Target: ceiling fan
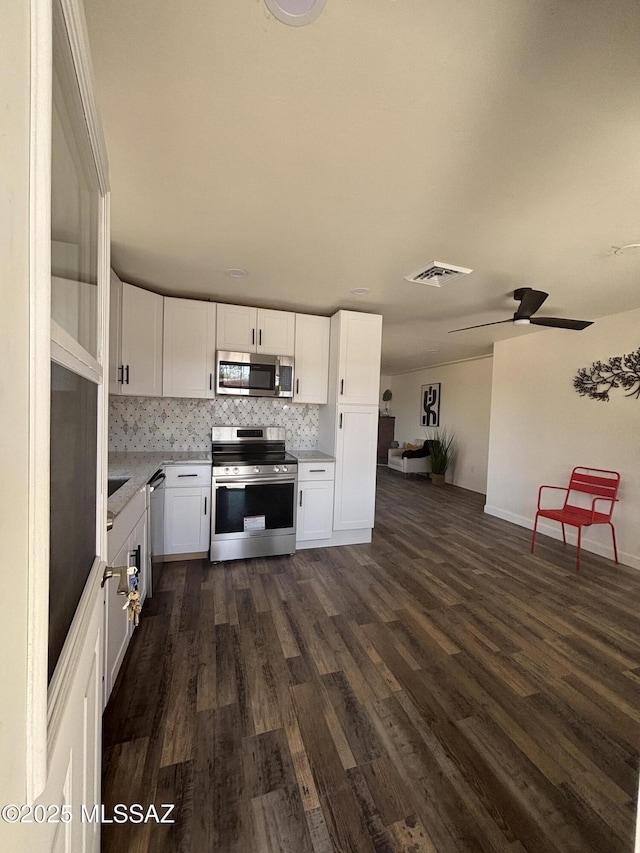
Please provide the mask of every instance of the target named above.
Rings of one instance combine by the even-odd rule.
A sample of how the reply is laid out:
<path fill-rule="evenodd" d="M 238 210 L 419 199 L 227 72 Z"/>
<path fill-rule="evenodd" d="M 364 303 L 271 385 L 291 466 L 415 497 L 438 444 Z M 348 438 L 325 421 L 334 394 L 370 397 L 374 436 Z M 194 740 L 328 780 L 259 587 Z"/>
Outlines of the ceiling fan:
<path fill-rule="evenodd" d="M 534 325 L 574 330 L 582 330 L 591 325 L 593 321 L 588 321 L 550 317 L 535 318 L 533 315 L 538 311 L 548 296 L 547 292 L 538 291 L 528 287 L 516 289 L 513 294 L 513 298 L 520 304 L 513 317 L 505 320 L 486 323 L 454 330 L 450 332 L 458 332 L 493 325 L 512 322 L 516 325 Z"/>

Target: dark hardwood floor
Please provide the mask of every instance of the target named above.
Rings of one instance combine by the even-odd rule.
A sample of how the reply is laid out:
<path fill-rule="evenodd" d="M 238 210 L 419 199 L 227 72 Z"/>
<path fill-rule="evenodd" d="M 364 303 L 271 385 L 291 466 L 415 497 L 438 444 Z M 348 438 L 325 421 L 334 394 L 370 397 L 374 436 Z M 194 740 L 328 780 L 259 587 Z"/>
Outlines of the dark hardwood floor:
<path fill-rule="evenodd" d="M 323 853 L 500 851 L 504 853 L 632 853 L 640 728 L 640 573 L 584 552 L 580 574 L 575 572 L 575 551 L 543 536 L 530 555 L 530 532 L 483 514 L 483 496 L 450 487 L 439 489 L 423 479 L 408 480 L 379 466 L 377 523 L 372 544 L 298 552 L 294 557 L 246 560 L 213 566 L 197 561 L 167 565 L 153 598 L 146 606 L 105 714 L 104 803 L 176 804 L 174 825 L 130 824 L 103 826 L 104 852 Z"/>

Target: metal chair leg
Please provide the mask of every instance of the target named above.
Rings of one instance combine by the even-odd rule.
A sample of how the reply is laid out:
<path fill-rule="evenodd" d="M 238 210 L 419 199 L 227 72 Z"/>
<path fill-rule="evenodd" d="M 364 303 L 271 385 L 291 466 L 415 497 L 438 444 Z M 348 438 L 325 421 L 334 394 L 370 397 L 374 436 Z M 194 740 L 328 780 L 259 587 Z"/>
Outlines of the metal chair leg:
<path fill-rule="evenodd" d="M 537 529 L 538 515 L 538 513 L 536 513 L 533 532 L 531 546 L 531 553 L 534 553 L 535 541 Z"/>
<path fill-rule="evenodd" d="M 562 521 L 561 523 L 563 540 L 563 543 L 564 545 L 568 544 L 566 542 L 565 525 Z"/>
<path fill-rule="evenodd" d="M 614 554 L 616 565 L 618 562 L 618 556 L 616 539 L 614 525 L 610 522 L 609 521 L 610 528 L 611 526 L 612 535 L 614 550 Z"/>
<path fill-rule="evenodd" d="M 580 524 L 577 529 L 578 529 L 577 546 L 577 552 L 576 571 L 579 571 L 580 567 L 580 560 L 581 538 L 582 527 Z"/>

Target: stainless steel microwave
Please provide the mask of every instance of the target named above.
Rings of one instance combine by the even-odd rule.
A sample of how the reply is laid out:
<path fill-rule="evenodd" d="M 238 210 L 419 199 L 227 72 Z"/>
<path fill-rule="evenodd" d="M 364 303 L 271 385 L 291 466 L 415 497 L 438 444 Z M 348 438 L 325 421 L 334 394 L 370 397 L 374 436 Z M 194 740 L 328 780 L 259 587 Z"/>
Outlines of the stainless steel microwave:
<path fill-rule="evenodd" d="M 293 388 L 294 358 L 289 356 L 275 356 L 262 354 L 218 351 L 216 358 L 216 395 L 233 395 L 288 398 L 293 397 Z"/>

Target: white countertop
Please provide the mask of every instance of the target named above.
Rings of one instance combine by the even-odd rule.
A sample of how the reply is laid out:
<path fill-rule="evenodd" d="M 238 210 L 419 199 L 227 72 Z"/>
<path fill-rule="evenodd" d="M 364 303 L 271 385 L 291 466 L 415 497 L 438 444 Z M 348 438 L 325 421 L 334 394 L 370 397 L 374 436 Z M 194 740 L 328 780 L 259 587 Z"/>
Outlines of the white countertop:
<path fill-rule="evenodd" d="M 156 470 L 164 465 L 173 464 L 198 463 L 211 464 L 211 450 L 191 451 L 174 451 L 169 450 L 152 452 L 117 452 L 109 453 L 108 460 L 108 477 L 129 477 L 129 481 L 112 495 L 108 500 L 107 508 L 114 518 L 118 515 L 140 488 L 147 483 Z"/>
<path fill-rule="evenodd" d="M 290 450 L 289 452 L 300 462 L 335 462 L 335 457 L 317 450 Z"/>

